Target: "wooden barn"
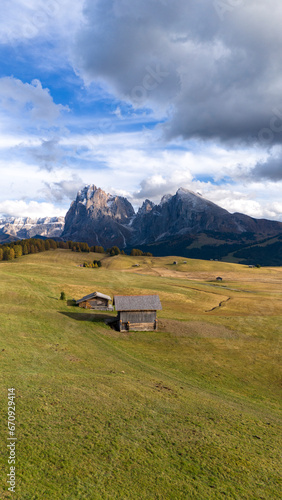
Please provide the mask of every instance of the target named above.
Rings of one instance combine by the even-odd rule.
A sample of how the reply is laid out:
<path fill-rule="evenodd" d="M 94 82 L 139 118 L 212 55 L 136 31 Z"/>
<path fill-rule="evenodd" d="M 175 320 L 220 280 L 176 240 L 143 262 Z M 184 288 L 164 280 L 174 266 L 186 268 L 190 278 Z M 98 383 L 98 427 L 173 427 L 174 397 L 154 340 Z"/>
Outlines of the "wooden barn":
<path fill-rule="evenodd" d="M 125 331 L 148 331 L 157 330 L 157 311 L 162 309 L 161 303 L 158 295 L 128 296 L 116 295 L 118 296 L 114 296 L 114 303 L 117 313 L 118 311 L 117 324 L 117 329 L 122 332 Z"/>
<path fill-rule="evenodd" d="M 76 305 L 80 306 L 79 307 L 87 309 L 102 310 L 112 311 L 114 306 L 110 305 L 111 299 L 111 297 L 100 293 L 98 292 L 94 292 L 76 301 Z"/>

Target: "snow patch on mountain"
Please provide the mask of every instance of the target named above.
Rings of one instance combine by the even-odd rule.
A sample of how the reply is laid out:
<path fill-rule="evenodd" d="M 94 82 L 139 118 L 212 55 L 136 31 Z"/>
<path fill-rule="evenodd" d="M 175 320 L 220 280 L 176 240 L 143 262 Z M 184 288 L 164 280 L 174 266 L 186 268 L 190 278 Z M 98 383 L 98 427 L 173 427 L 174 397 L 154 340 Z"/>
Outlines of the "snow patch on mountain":
<path fill-rule="evenodd" d="M 9 235 L 21 239 L 30 238 L 38 235 L 52 238 L 53 237 L 60 237 L 63 231 L 64 227 L 64 217 L 49 217 L 36 219 L 32 219 L 27 217 L 2 217 L 0 220 L 0 234 L 5 235 Z"/>

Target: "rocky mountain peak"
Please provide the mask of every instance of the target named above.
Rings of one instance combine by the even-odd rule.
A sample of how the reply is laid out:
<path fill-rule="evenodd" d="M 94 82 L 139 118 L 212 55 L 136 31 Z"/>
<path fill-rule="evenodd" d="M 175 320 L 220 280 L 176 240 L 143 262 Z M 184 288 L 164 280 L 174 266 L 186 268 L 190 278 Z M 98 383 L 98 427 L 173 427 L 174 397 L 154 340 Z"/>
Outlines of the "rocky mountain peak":
<path fill-rule="evenodd" d="M 131 203 L 125 198 L 118 196 L 109 194 L 94 185 L 88 185 L 79 192 L 66 215 L 65 222 L 65 228 L 62 237 L 65 239 L 70 239 L 77 241 L 97 242 L 96 244 L 108 247 L 115 244 L 123 248 L 126 246 L 126 239 L 130 230 L 124 226 L 128 225 L 135 213 Z"/>
<path fill-rule="evenodd" d="M 171 194 L 167 194 L 163 196 L 161 200 L 159 205 L 161 206 L 169 201 L 173 196 Z"/>
<path fill-rule="evenodd" d="M 143 203 L 141 207 L 140 207 L 138 211 L 138 215 L 142 215 L 148 213 L 154 208 L 155 204 L 151 201 L 147 199 L 143 202 Z"/>
<path fill-rule="evenodd" d="M 178 189 L 175 196 L 184 200 L 189 201 L 195 204 L 196 202 L 203 204 L 209 203 L 208 201 L 199 194 L 185 188 L 182 188 L 182 187 Z"/>
<path fill-rule="evenodd" d="M 196 193 L 187 189 L 183 188 L 179 188 L 176 193 L 175 198 L 176 203 L 179 201 L 183 207 L 185 206 L 194 212 L 207 212 L 205 213 L 211 212 L 221 214 L 222 216 L 225 214 L 229 214 L 228 211 L 220 207 L 214 203 L 204 198 L 200 193 Z"/>
<path fill-rule="evenodd" d="M 111 195 L 108 194 L 101 189 L 96 187 L 95 185 L 88 185 L 78 192 L 76 199 L 73 203 L 76 205 L 80 204 L 85 206 L 87 210 L 92 206 L 98 208 L 106 205 Z"/>
<path fill-rule="evenodd" d="M 97 192 L 97 187 L 94 185 L 87 185 L 81 190 L 77 193 L 77 196 L 76 201 L 81 203 L 86 204 L 87 200 L 90 200 L 93 196 L 95 192 L 96 190 Z"/>

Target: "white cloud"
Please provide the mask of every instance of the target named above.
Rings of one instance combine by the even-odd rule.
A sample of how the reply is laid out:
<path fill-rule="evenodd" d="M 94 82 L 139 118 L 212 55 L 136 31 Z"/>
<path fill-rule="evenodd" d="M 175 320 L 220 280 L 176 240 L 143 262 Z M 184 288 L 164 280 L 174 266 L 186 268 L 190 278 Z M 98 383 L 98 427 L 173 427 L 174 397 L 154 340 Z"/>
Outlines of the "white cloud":
<path fill-rule="evenodd" d="M 34 219 L 44 217 L 50 217 L 62 215 L 66 215 L 64 210 L 58 210 L 58 207 L 55 207 L 53 204 L 44 202 L 32 201 L 27 202 L 22 200 L 5 200 L 4 202 L 0 202 L 0 214 L 15 217 L 29 217 Z"/>
<path fill-rule="evenodd" d="M 16 117 L 20 116 L 27 117 L 38 124 L 44 122 L 52 123 L 60 116 L 61 111 L 68 111 L 67 107 L 60 104 L 55 104 L 48 89 L 43 89 L 40 80 L 33 80 L 31 84 L 22 82 L 21 80 L 11 77 L 2 77 L 0 80 L 0 99 L 1 105 L 4 110 L 5 114 L 12 115 Z"/>
<path fill-rule="evenodd" d="M 203 196 L 217 204 L 232 213 L 237 212 L 242 213 L 254 218 L 264 218 L 274 220 L 282 220 L 282 203 L 269 200 L 277 198 L 277 192 L 281 191 L 282 185 L 273 187 L 269 184 L 261 183 L 255 183 L 241 184 L 237 183 L 235 187 L 230 185 L 225 187 L 211 185 L 199 187 Z"/>
<path fill-rule="evenodd" d="M 40 214 L 45 216 L 56 215 L 65 215 L 76 192 L 81 186 L 89 183 L 86 175 L 82 181 L 71 169 L 65 167 L 57 171 L 52 171 L 40 170 L 37 166 L 22 162 L 2 162 L 0 164 L 1 188 L 0 197 L 1 211 L 5 210 L 11 215 L 21 216 L 28 215 L 28 209 L 32 210 L 32 213 L 38 209 Z M 12 172 L 12 175 L 7 175 L 7 172 Z M 48 214 L 48 208 L 52 210 Z M 37 201 L 38 205 L 34 205 Z"/>
<path fill-rule="evenodd" d="M 76 27 L 81 21 L 83 5 L 83 0 L 79 2 L 72 0 L 2 0 L 1 5 L 2 12 L 6 14 L 0 17 L 0 41 L 3 43 L 15 44 L 25 42 L 27 43 L 35 38 L 66 37 L 71 37 Z"/>

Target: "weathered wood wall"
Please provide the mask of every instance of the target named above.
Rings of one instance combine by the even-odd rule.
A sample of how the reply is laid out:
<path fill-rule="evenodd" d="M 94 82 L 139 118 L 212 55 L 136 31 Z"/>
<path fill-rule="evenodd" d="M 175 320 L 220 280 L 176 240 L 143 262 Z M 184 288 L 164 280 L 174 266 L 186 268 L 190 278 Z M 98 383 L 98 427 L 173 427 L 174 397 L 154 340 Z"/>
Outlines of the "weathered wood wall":
<path fill-rule="evenodd" d="M 105 299 L 98 298 L 94 298 L 83 302 L 79 304 L 79 307 L 89 309 L 91 309 L 106 310 L 109 306 L 109 301 Z"/>
<path fill-rule="evenodd" d="M 118 314 L 118 326 L 120 331 L 147 331 L 156 330 L 157 326 L 156 311 L 120 311 Z"/>
<path fill-rule="evenodd" d="M 121 311 L 120 314 L 120 320 L 123 322 L 141 323 L 152 323 L 155 321 L 156 317 L 156 311 Z"/>

